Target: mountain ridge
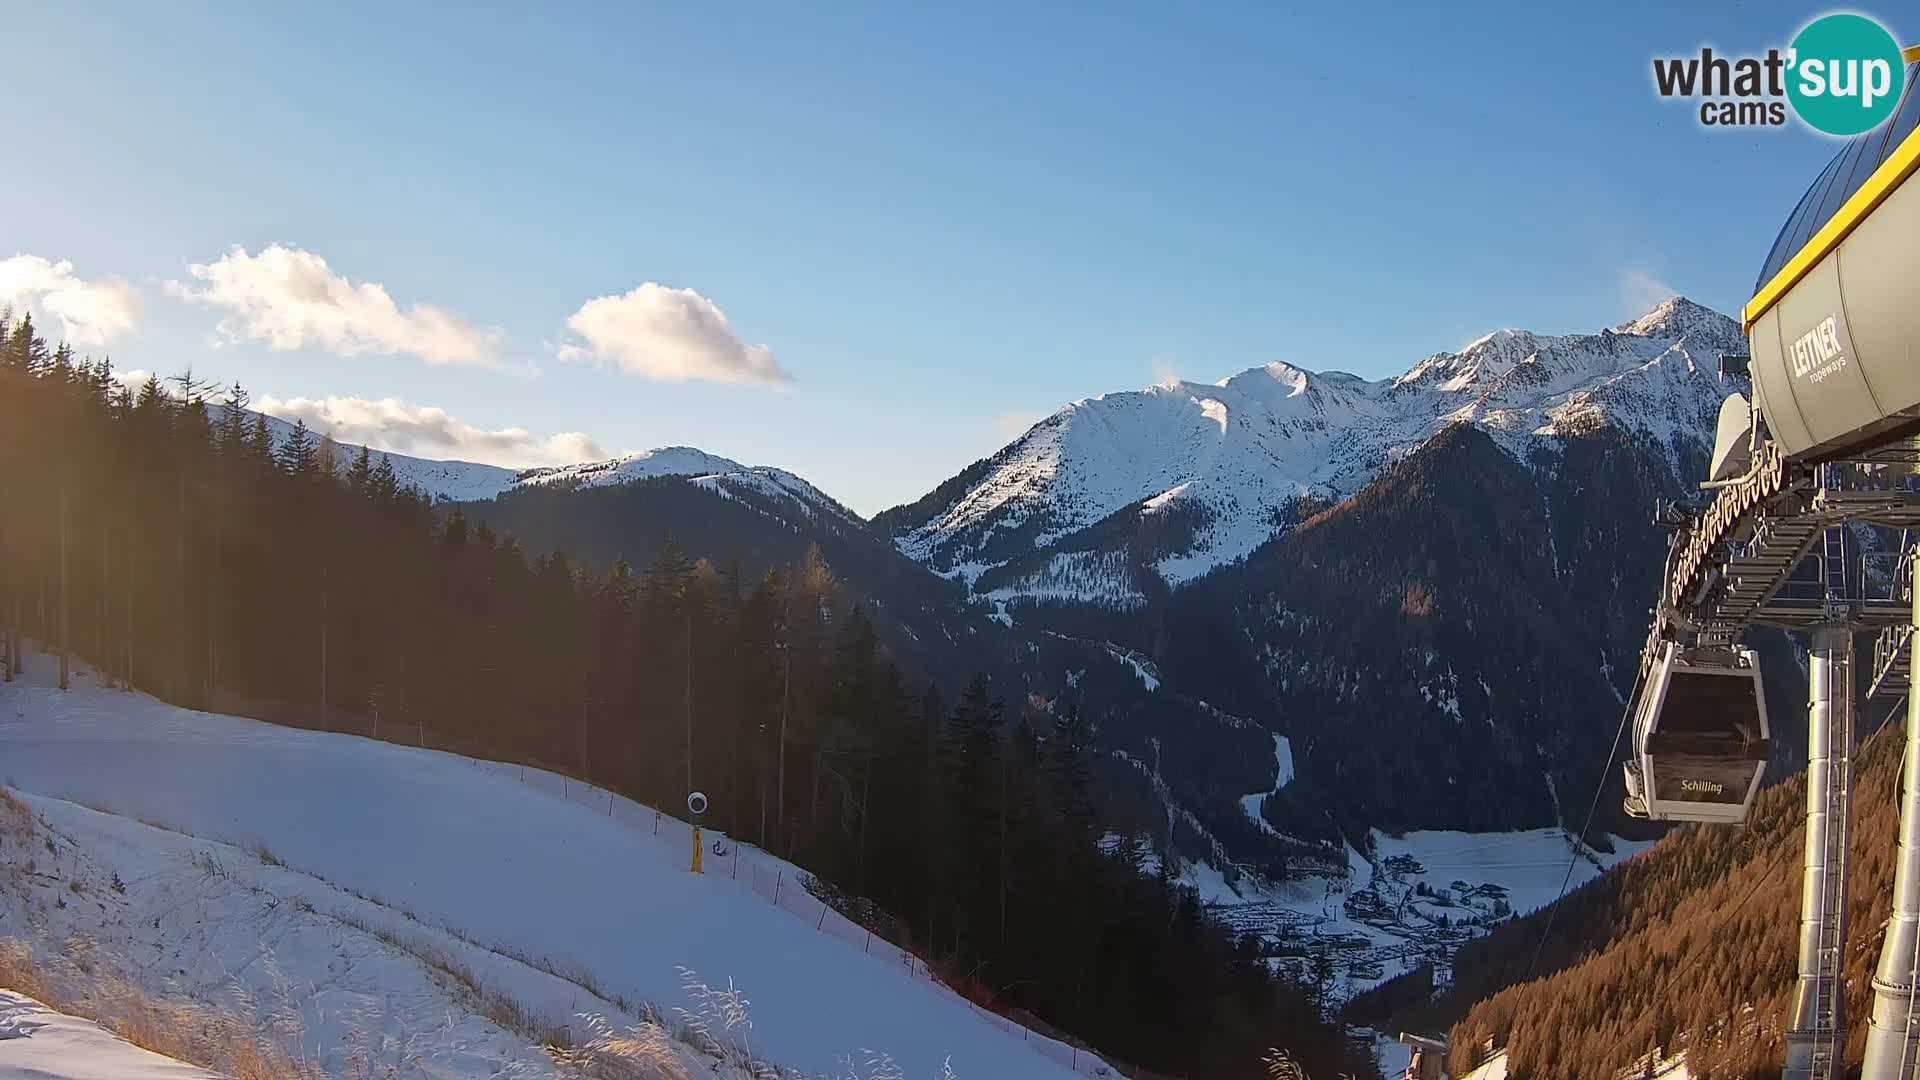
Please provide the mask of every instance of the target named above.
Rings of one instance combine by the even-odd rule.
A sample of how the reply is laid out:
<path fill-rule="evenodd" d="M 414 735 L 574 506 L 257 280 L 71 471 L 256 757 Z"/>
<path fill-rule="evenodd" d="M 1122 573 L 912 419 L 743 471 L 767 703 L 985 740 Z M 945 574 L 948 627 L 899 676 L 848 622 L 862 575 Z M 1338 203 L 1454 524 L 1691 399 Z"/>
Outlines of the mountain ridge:
<path fill-rule="evenodd" d="M 1371 381 L 1342 371 L 1314 372 L 1283 361 L 1250 368 L 1210 384 L 1179 381 L 1076 400 L 921 499 L 877 514 L 873 521 L 909 556 L 991 600 L 1081 600 L 1128 608 L 1146 599 L 1132 569 L 1146 569 L 1166 587 L 1176 587 L 1245 556 L 1291 524 L 1302 500 L 1338 501 L 1456 421 L 1487 429 L 1515 457 L 1524 459 L 1538 437 L 1584 433 L 1608 423 L 1670 447 L 1676 435 L 1699 431 L 1720 401 L 1717 357 L 1744 347 L 1736 322 L 1682 297 L 1673 297 L 1633 320 L 1590 334 L 1544 335 L 1516 329 L 1495 330 L 1456 352 L 1433 353 L 1399 375 Z M 1096 528 L 1131 537 L 1102 545 L 1129 566 L 1090 567 L 1084 536 Z M 1180 522 L 1143 520 L 1178 504 L 1185 513 Z"/>
<path fill-rule="evenodd" d="M 366 446 L 367 451 L 390 462 L 401 485 L 419 490 L 437 502 L 464 503 L 489 501 L 512 492 L 541 487 L 597 488 L 660 478 L 685 478 L 724 498 L 734 498 L 744 489 L 765 497 L 789 500 L 810 514 L 823 513 L 861 525 L 865 520 L 813 484 L 791 472 L 771 466 L 752 466 L 693 447 L 674 445 L 633 452 L 602 460 L 518 469 L 461 460 L 425 458 Z M 265 418 L 275 446 L 284 442 L 296 425 L 271 414 L 258 414 Z M 362 444 L 340 441 L 334 444 L 343 455 L 363 449 Z M 332 438 L 325 428 L 310 428 L 314 435 Z"/>
<path fill-rule="evenodd" d="M 1380 380 L 1271 362 L 1208 384 L 1177 381 L 1077 400 L 912 503 L 864 520 L 797 476 L 681 447 L 519 473 L 464 512 L 528 543 L 601 566 L 619 554 L 643 562 L 673 539 L 721 559 L 734 551 L 749 572 L 794 562 L 815 545 L 913 672 L 937 682 L 962 665 L 991 670 L 1017 695 L 1074 703 L 1103 715 L 1102 743 L 1141 762 L 1165 755 L 1165 788 L 1139 797 L 1196 818 L 1233 861 L 1291 858 L 1268 834 L 1275 828 L 1328 845 L 1372 827 L 1532 828 L 1564 821 L 1562 801 L 1585 801 L 1596 780 L 1578 763 L 1592 758 L 1641 635 L 1660 539 L 1645 511 L 1691 486 L 1721 394 L 1716 354 L 1739 347 L 1737 324 L 1681 297 L 1613 328 L 1567 336 L 1503 328 Z M 1302 775 L 1258 822 L 1244 812 L 1247 792 L 1274 790 L 1266 748 L 1274 735 L 1294 740 Z M 1494 612 L 1556 630 L 1519 641 L 1481 634 Z M 1472 599 L 1478 589 L 1540 594 L 1541 611 Z M 1501 791 L 1465 813 L 1448 801 L 1455 782 Z M 1553 686 L 1534 689 L 1516 672 L 1557 671 Z M 1369 749 L 1368 737 L 1402 748 L 1391 754 Z M 1195 855 L 1220 861 L 1206 836 Z"/>

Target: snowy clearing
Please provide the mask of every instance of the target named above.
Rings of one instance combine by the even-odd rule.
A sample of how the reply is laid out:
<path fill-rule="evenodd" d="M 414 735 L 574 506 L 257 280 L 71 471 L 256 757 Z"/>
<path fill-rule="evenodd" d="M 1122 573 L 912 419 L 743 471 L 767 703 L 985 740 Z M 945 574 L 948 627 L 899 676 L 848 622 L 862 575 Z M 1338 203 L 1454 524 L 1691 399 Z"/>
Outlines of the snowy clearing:
<path fill-rule="evenodd" d="M 1243 797 L 1240 801 L 1244 814 L 1264 832 L 1277 838 L 1286 838 L 1269 823 L 1261 812 L 1261 804 L 1270 794 L 1276 794 L 1294 779 L 1295 774 L 1294 763 L 1289 740 L 1285 736 L 1273 735 L 1276 770 L 1276 781 L 1271 791 L 1256 792 Z"/>
<path fill-rule="evenodd" d="M 1579 859 L 1573 860 L 1574 846 L 1569 832 L 1555 827 L 1508 833 L 1471 833 L 1448 831 L 1419 831 L 1395 837 L 1374 830 L 1377 863 L 1399 855 L 1411 856 L 1426 869 L 1412 876 L 1436 889 L 1447 887 L 1455 880 L 1501 885 L 1515 914 L 1523 915 L 1551 903 L 1558 897 L 1564 880 L 1568 892 L 1586 883 L 1609 867 L 1652 846 L 1652 842 L 1610 838 L 1615 851 L 1609 855 L 1581 845 Z M 1574 867 L 1568 880 L 1569 861 Z"/>

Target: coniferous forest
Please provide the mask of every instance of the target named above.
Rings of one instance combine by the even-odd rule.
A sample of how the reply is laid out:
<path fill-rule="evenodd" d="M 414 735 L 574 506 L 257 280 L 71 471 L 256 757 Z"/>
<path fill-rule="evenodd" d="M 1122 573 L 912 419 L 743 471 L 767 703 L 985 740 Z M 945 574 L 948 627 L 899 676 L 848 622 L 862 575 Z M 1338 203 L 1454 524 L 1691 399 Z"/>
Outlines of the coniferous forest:
<path fill-rule="evenodd" d="M 712 798 L 708 824 L 800 863 L 831 889 L 870 899 L 937 972 L 992 1008 L 1026 1010 L 1125 1061 L 1189 1077 L 1261 1076 L 1264 1050 L 1284 1046 L 1313 1075 L 1366 1074 L 1310 991 L 1273 978 L 1251 941 L 1234 941 L 1135 841 L 1101 844 L 1092 785 L 1096 718 L 959 671 L 948 686 L 910 681 L 818 553 L 750 580 L 721 553 L 668 549 L 646 565 L 578 566 L 563 553 L 537 553 L 403 486 L 381 455 L 346 451 L 300 427 L 277 441 L 239 386 L 211 386 L 188 373 L 124 387 L 107 362 L 83 358 L 8 314 L 0 322 L 0 630 L 82 658 L 102 678 L 175 703 L 540 764 L 672 810 L 696 787 Z"/>

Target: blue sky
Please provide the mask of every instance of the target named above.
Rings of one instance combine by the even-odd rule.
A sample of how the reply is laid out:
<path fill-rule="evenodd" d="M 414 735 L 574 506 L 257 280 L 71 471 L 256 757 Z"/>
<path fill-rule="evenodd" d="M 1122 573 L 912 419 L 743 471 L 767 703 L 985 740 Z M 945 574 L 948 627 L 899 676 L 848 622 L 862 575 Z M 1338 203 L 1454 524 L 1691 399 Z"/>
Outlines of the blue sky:
<path fill-rule="evenodd" d="M 1208 382 L 1271 359 L 1380 377 L 1501 326 L 1586 331 L 1627 319 L 1672 289 L 1730 313 L 1746 300 L 1775 230 L 1834 147 L 1803 128 L 1715 133 L 1651 90 L 1652 55 L 1779 45 L 1822 8 L 1788 4 L 1604 4 L 1030 4 L 335 5 L 299 13 L 269 4 L 10 5 L 0 12 L 8 164 L 0 170 L 0 256 L 33 255 L 39 282 L 122 283 L 133 307 L 89 334 L 123 368 L 196 371 L 284 401 L 398 400 L 355 417 L 416 453 L 533 462 L 592 447 L 611 453 L 677 443 L 800 472 L 863 513 L 917 497 L 1064 401 L 1177 376 Z M 332 314 L 285 310 L 297 278 L 341 288 L 383 285 L 393 310 L 362 290 Z"/>

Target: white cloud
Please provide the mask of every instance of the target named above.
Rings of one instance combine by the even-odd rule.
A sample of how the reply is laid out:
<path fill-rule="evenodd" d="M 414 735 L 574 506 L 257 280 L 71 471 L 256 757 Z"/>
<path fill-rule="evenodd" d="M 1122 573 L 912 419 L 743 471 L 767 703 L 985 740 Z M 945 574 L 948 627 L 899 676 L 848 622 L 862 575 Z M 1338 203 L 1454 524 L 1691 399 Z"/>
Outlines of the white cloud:
<path fill-rule="evenodd" d="M 650 281 L 622 295 L 601 297 L 587 301 L 567 321 L 567 328 L 585 344 L 565 343 L 557 350 L 561 359 L 591 362 L 647 378 L 671 382 L 698 380 L 726 383 L 754 383 L 777 386 L 786 384 L 792 376 L 780 367 L 768 346 L 745 344 L 731 326 L 724 312 L 713 301 L 690 289 L 674 289 Z"/>
<path fill-rule="evenodd" d="M 1021 436 L 1036 423 L 1045 418 L 1045 413 L 1012 412 L 998 415 L 993 420 L 994 431 L 998 439 L 1004 444 Z"/>
<path fill-rule="evenodd" d="M 541 437 L 521 428 L 485 430 L 466 423 L 437 407 L 410 405 L 396 398 L 375 400 L 353 397 L 279 399 L 268 395 L 251 403 L 253 408 L 290 422 L 303 419 L 309 428 L 332 436 L 335 440 L 403 454 L 453 458 L 514 468 L 597 460 L 609 456 L 588 435 L 577 431 Z"/>
<path fill-rule="evenodd" d="M 1678 295 L 1678 291 L 1663 281 L 1651 271 L 1641 266 L 1625 266 L 1620 269 L 1618 283 L 1619 293 L 1625 316 L 1630 318 L 1642 315 L 1665 300 Z"/>
<path fill-rule="evenodd" d="M 112 373 L 112 377 L 115 384 L 137 395 L 151 376 L 152 372 L 146 369 L 134 368 L 136 369 L 115 369 Z M 167 390 L 167 385 L 163 379 L 161 385 L 163 391 Z"/>
<path fill-rule="evenodd" d="M 437 306 L 418 302 L 401 308 L 380 283 L 355 282 L 333 271 L 323 257 L 296 247 L 272 245 L 253 256 L 237 245 L 214 263 L 190 264 L 187 270 L 198 283 L 169 282 L 169 291 L 180 298 L 232 311 L 234 317 L 219 324 L 220 335 L 228 342 L 260 339 L 276 350 L 298 349 L 311 342 L 340 355 L 372 353 L 413 355 L 432 364 L 497 364 L 504 333 L 496 328 L 478 328 L 457 314 Z"/>
<path fill-rule="evenodd" d="M 1150 368 L 1153 384 L 1164 386 L 1179 382 L 1182 378 L 1178 365 L 1173 358 L 1162 354 L 1155 354 L 1150 361 Z"/>
<path fill-rule="evenodd" d="M 64 339 L 78 346 L 100 345 L 133 328 L 138 317 L 138 305 L 133 287 L 120 279 L 110 277 L 87 280 L 74 275 L 71 261 L 53 262 L 41 256 L 20 254 L 0 261 L 0 305 L 15 305 L 61 320 Z"/>

